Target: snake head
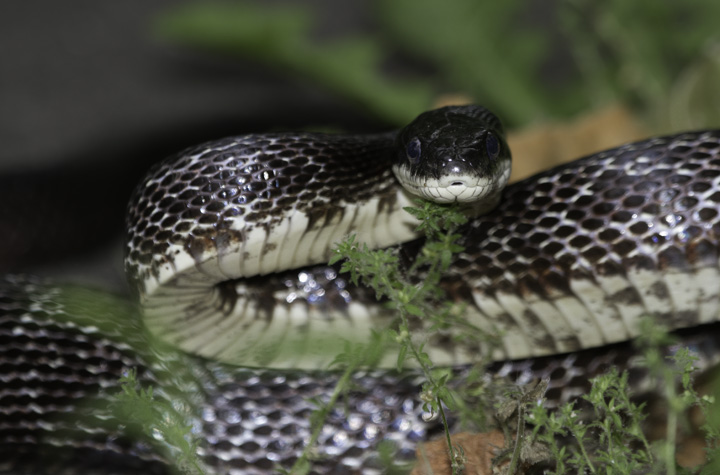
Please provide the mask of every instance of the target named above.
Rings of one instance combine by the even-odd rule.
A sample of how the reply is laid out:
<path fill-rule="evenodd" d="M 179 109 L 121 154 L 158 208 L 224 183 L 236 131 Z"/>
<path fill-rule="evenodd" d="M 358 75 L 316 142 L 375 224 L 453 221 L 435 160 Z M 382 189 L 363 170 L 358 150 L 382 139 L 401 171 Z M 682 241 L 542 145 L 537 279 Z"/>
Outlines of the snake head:
<path fill-rule="evenodd" d="M 471 105 L 467 106 L 450 106 L 423 113 L 398 133 L 396 140 L 396 150 L 393 170 L 400 183 L 408 192 L 439 203 L 473 203 L 497 200 L 509 177 L 511 164 L 511 154 L 504 137 L 504 131 L 498 118 L 482 106 Z"/>

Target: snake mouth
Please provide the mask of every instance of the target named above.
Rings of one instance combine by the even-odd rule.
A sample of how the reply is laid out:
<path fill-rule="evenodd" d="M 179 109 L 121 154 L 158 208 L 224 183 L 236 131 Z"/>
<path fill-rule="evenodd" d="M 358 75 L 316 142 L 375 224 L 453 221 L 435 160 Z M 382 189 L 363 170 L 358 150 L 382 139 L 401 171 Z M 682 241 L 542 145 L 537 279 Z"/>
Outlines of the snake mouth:
<path fill-rule="evenodd" d="M 458 203 L 465 204 L 477 203 L 482 204 L 483 200 L 489 200 L 497 195 L 504 187 L 509 177 L 509 170 L 503 169 L 499 175 L 486 176 L 460 175 L 451 175 L 437 178 L 413 176 L 405 167 L 392 167 L 401 186 L 411 194 L 442 204 Z"/>
<path fill-rule="evenodd" d="M 489 195 L 494 187 L 491 180 L 485 179 L 476 179 L 472 181 L 455 179 L 448 183 L 443 183 L 444 180 L 426 179 L 419 182 L 415 181 L 402 183 L 403 188 L 416 195 L 438 203 L 470 203 L 480 200 Z"/>
<path fill-rule="evenodd" d="M 440 203 L 468 203 L 478 201 L 489 194 L 492 187 L 489 183 L 483 184 L 468 185 L 464 182 L 454 182 L 446 186 L 433 186 L 429 184 L 419 188 L 420 195 L 427 199 Z"/>

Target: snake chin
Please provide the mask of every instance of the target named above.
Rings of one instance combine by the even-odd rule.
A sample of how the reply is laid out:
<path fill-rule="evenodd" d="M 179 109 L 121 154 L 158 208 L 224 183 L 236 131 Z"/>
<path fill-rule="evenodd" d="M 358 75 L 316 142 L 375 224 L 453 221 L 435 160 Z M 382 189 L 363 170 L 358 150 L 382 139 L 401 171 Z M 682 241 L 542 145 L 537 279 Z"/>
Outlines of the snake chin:
<path fill-rule="evenodd" d="M 483 176 L 455 175 L 444 176 L 438 179 L 432 178 L 425 178 L 421 179 L 412 175 L 405 167 L 393 167 L 394 173 L 402 187 L 413 195 L 438 203 L 445 204 L 457 203 L 466 204 L 473 203 L 488 211 L 492 209 L 497 203 L 497 199 L 509 179 L 510 171 L 509 167 L 497 176 L 487 177 Z"/>

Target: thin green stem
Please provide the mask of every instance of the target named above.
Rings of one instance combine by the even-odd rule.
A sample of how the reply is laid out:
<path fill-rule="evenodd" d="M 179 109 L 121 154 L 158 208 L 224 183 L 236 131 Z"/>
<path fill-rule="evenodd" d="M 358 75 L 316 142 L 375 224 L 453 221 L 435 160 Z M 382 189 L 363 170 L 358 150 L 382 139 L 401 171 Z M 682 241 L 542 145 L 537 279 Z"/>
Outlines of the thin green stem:
<path fill-rule="evenodd" d="M 419 350 L 409 335 L 409 328 L 409 324 L 406 312 L 401 311 L 401 316 L 402 326 L 408 333 L 408 335 L 405 339 L 405 343 L 409 347 L 414 358 L 419 364 L 427 381 L 430 383 L 431 388 L 435 391 L 438 385 L 432 374 L 431 368 L 425 364 L 424 358 L 420 354 Z M 450 457 L 452 473 L 456 475 L 456 454 L 451 439 L 449 428 L 442 404 L 442 399 L 439 394 L 435 394 L 434 399 L 436 400 L 438 411 L 442 420 Z"/>
<path fill-rule="evenodd" d="M 318 440 L 321 432 L 324 426 L 324 422 L 339 398 L 347 389 L 351 376 L 357 369 L 356 365 L 348 365 L 334 388 L 330 398 L 327 403 L 323 405 L 318 409 L 317 413 L 313 414 L 313 418 L 316 422 L 312 424 L 313 426 L 312 432 L 300 456 L 293 465 L 289 472 L 293 474 L 305 473 L 305 467 Z"/>
<path fill-rule="evenodd" d="M 431 361 L 420 345 L 413 341 L 410 330 L 410 318 L 416 318 L 421 321 L 434 320 L 443 325 L 448 323 L 430 316 L 436 313 L 439 294 L 438 284 L 449 264 L 449 256 L 460 248 L 455 243 L 459 236 L 453 234 L 455 227 L 467 221 L 458 210 L 421 201 L 418 208 L 405 209 L 420 220 L 419 231 L 427 234 L 426 243 L 411 266 L 405 272 L 401 270 L 396 256 L 386 251 L 371 251 L 365 246 L 361 250 L 353 237 L 339 245 L 331 263 L 341 258 L 346 259 L 341 271 L 351 273 L 351 279 L 355 284 L 360 279 L 373 288 L 378 296 L 387 297 L 396 313 L 397 331 L 388 331 L 401 346 L 398 356 L 398 367 L 402 366 L 406 354 L 416 361 L 426 381 L 422 398 L 430 411 L 439 413 L 444 427 L 453 473 L 457 473 L 458 467 L 461 463 L 459 455 L 453 447 L 443 403 L 452 408 L 451 393 L 447 390 L 445 377 L 439 379 L 434 376 Z M 415 282 L 415 276 L 421 273 L 424 277 L 419 283 Z"/>
<path fill-rule="evenodd" d="M 571 426 L 570 430 L 573 436 L 578 442 L 579 447 L 583 457 L 592 473 L 596 473 L 596 470 L 586 449 L 583 441 L 584 437 L 577 434 L 576 430 Z"/>
<path fill-rule="evenodd" d="M 451 463 L 451 470 L 453 475 L 455 475 L 457 471 L 456 468 L 457 463 L 456 458 L 456 454 L 453 447 L 450 432 L 446 428 L 445 433 L 446 441 L 449 451 L 449 455 Z M 436 395 L 436 401 L 441 419 L 442 419 L 443 427 L 447 428 L 448 424 L 444 410 L 442 406 L 442 401 L 439 395 Z"/>
<path fill-rule="evenodd" d="M 675 379 L 672 374 L 668 375 L 664 373 L 664 381 L 666 397 L 669 405 L 666 427 L 666 439 L 664 445 L 664 453 L 665 467 L 667 475 L 675 475 L 676 471 L 675 455 L 676 441 L 679 414 L 681 411 L 678 407 L 678 397 L 675 390 Z"/>
<path fill-rule="evenodd" d="M 524 441 L 523 430 L 525 424 L 524 417 L 525 413 L 524 408 L 524 404 L 519 404 L 517 409 L 518 413 L 518 420 L 516 432 L 515 443 L 512 456 L 507 473 L 511 475 L 515 473 Z"/>
<path fill-rule="evenodd" d="M 676 411 L 672 410 L 668 414 L 665 456 L 666 472 L 669 475 L 675 475 L 676 471 L 675 455 L 676 439 L 676 435 L 678 420 L 678 415 Z"/>

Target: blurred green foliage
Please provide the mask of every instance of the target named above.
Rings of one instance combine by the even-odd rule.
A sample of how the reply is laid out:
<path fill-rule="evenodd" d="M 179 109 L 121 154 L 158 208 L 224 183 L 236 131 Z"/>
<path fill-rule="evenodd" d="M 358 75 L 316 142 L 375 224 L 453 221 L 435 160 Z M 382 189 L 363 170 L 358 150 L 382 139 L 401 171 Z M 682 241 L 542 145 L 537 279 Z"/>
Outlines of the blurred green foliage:
<path fill-rule="evenodd" d="M 378 71 L 378 61 L 383 55 L 383 46 L 378 40 L 367 37 L 347 37 L 324 45 L 312 40 L 313 25 L 311 12 L 307 9 L 295 7 L 264 8 L 243 3 L 221 4 L 203 4 L 190 5 L 179 9 L 161 19 L 159 26 L 160 33 L 180 42 L 253 60 L 317 82 L 332 91 L 365 106 L 370 112 L 391 123 L 403 123 L 412 115 L 425 109 L 432 96 L 432 90 L 429 85 L 417 80 L 391 80 Z"/>
<path fill-rule="evenodd" d="M 298 4 L 265 6 L 243 2 L 221 3 L 191 3 L 163 15 L 156 26 L 161 35 L 173 41 L 254 60 L 292 75 L 310 80 L 353 102 L 388 123 L 402 124 L 429 107 L 438 92 L 462 93 L 494 109 L 512 127 L 540 119 L 565 117 L 593 107 L 619 100 L 636 106 L 658 130 L 720 125 L 720 98 L 715 86 L 720 78 L 720 34 L 716 25 L 720 14 L 720 2 L 709 0 L 674 1 L 670 0 L 613 0 L 601 3 L 585 0 L 479 2 L 475 0 L 374 0 L 372 6 L 379 29 L 376 33 L 318 40 L 312 8 Z M 412 77 L 396 77 L 384 70 L 398 53 L 430 66 L 432 73 L 419 73 Z"/>
<path fill-rule="evenodd" d="M 376 1 L 380 19 L 394 39 L 409 52 L 434 64 L 443 81 L 454 90 L 464 92 L 496 111 L 507 121 L 515 124 L 552 110 L 548 92 L 543 89 L 543 82 L 537 79 L 542 58 L 546 56 L 550 46 L 549 38 L 540 30 L 521 18 L 522 9 L 528 3 L 523 0 L 508 0 L 501 2 L 481 2 L 470 0 L 457 0 L 446 2 L 427 0 Z"/>

